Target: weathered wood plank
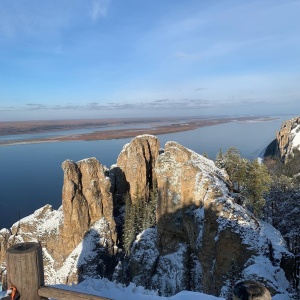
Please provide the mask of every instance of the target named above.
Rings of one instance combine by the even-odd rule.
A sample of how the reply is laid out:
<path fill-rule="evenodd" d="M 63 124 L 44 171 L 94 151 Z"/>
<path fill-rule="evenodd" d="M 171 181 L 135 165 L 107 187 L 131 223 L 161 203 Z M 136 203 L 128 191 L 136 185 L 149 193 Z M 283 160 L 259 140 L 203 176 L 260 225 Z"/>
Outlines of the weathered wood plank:
<path fill-rule="evenodd" d="M 49 298 L 53 298 L 59 300 L 71 300 L 69 299 L 76 300 L 113 300 L 108 298 L 93 295 L 89 295 L 89 294 L 72 291 L 62 289 L 54 287 L 46 286 L 41 286 L 38 290 L 38 292 L 39 296 Z"/>
<path fill-rule="evenodd" d="M 42 253 L 42 246 L 38 243 L 28 242 L 11 246 L 7 251 L 7 283 L 8 287 L 16 287 L 21 296 L 21 299 L 36 300 L 41 300 L 41 298 L 37 292 L 39 287 L 44 284 L 44 275 Z"/>

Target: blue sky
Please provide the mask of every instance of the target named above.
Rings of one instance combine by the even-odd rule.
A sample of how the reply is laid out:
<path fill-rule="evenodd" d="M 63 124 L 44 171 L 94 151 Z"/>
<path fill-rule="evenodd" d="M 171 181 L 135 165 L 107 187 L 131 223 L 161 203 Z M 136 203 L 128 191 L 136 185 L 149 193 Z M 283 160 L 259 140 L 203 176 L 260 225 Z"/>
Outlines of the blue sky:
<path fill-rule="evenodd" d="M 200 116 L 232 114 L 300 114 L 300 1 L 280 0 L 221 0 L 66 0 L 0 0 L 0 121 L 13 120 L 116 117 L 188 115 Z"/>

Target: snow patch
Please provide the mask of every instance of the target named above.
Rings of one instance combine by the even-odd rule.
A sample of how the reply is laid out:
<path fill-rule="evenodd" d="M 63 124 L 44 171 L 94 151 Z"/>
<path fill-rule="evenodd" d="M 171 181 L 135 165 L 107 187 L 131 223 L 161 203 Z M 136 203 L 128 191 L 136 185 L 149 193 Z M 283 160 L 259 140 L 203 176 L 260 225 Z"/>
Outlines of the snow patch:
<path fill-rule="evenodd" d="M 164 295 L 173 295 L 178 292 L 185 289 L 186 285 L 185 279 L 187 274 L 186 273 L 187 270 L 185 268 L 186 263 L 185 261 L 187 257 L 188 253 L 186 244 L 180 243 L 182 244 L 178 244 L 176 252 L 162 256 L 160 256 L 158 261 L 157 266 L 156 274 L 153 276 L 152 281 L 154 285 L 160 287 L 159 292 Z"/>
<path fill-rule="evenodd" d="M 74 274 L 77 274 L 78 270 L 82 266 L 86 263 L 93 260 L 97 257 L 98 253 L 96 250 L 95 252 L 96 244 L 105 247 L 107 243 L 106 238 L 101 235 L 102 231 L 104 234 L 107 229 L 108 224 L 104 217 L 96 221 L 84 238 L 76 247 L 67 258 L 64 262 L 63 265 L 56 273 L 55 283 L 66 282 L 68 277 Z M 95 268 L 98 266 L 95 264 L 88 264 L 91 268 Z"/>
<path fill-rule="evenodd" d="M 284 294 L 289 287 L 289 283 L 286 278 L 283 270 L 278 266 L 274 266 L 269 259 L 261 255 L 262 256 L 252 256 L 246 264 L 252 264 L 244 269 L 242 274 L 245 279 L 252 279 L 257 281 L 262 282 L 266 285 L 270 286 L 279 292 Z"/>
<path fill-rule="evenodd" d="M 293 136 L 292 143 L 292 149 L 295 148 L 299 148 L 300 144 L 300 124 L 296 126 L 291 132 L 292 136 Z"/>
<path fill-rule="evenodd" d="M 199 249 L 202 247 L 203 238 L 204 226 L 204 207 L 202 207 L 195 210 L 194 211 L 195 221 L 198 225 L 198 233 L 196 241 L 196 248 Z"/>

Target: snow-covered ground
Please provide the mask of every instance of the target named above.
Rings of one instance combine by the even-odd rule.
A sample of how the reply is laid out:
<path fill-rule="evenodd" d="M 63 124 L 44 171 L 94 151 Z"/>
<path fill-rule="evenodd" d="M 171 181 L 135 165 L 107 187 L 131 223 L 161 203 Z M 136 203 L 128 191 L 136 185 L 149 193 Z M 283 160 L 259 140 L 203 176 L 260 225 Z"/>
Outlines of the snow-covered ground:
<path fill-rule="evenodd" d="M 77 285 L 70 286 L 64 285 L 56 285 L 56 287 L 61 288 L 67 290 L 75 291 L 92 295 L 100 296 L 105 297 L 109 299 L 122 300 L 184 300 L 225 300 L 224 298 L 220 298 L 205 294 L 195 292 L 183 291 L 171 297 L 162 297 L 158 296 L 156 291 L 152 291 L 146 290 L 142 287 L 138 287 L 132 283 L 129 286 L 125 287 L 123 285 L 110 281 L 106 279 L 89 279 L 84 281 Z M 0 298 L 5 295 L 5 292 L 0 292 Z"/>
<path fill-rule="evenodd" d="M 106 279 L 87 279 L 79 284 L 71 286 L 63 285 L 55 285 L 55 287 L 60 288 L 67 290 L 75 291 L 92 295 L 101 296 L 109 299 L 120 300 L 226 300 L 223 298 L 217 297 L 197 292 L 183 291 L 171 297 L 159 297 L 156 291 L 150 291 L 143 288 L 132 283 L 126 287 L 120 284 L 110 281 Z M 284 300 L 291 299 L 286 295 L 280 295 L 278 294 L 271 299 L 276 300 Z M 5 292 L 0 292 L 0 298 L 5 295 Z"/>
<path fill-rule="evenodd" d="M 220 298 L 205 294 L 195 292 L 183 291 L 171 297 L 159 297 L 156 291 L 150 291 L 143 288 L 132 283 L 125 287 L 121 284 L 116 283 L 110 281 L 106 279 L 88 279 L 77 285 L 71 286 L 60 285 L 56 285 L 56 287 L 96 295 L 112 299 L 133 300 L 137 300 L 141 299 L 146 300 L 205 300 L 225 300 L 224 298 Z"/>

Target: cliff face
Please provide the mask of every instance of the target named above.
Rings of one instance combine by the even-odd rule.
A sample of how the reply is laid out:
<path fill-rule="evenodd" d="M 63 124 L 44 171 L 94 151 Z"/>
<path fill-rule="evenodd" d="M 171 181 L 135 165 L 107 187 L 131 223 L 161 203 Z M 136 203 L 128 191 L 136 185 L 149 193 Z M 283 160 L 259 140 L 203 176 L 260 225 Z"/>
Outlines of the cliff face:
<path fill-rule="evenodd" d="M 288 155 L 292 153 L 293 148 L 299 148 L 300 144 L 300 117 L 297 117 L 290 120 L 285 121 L 282 125 L 279 132 L 276 133 L 276 139 L 268 146 L 266 155 L 277 156 L 284 162 L 287 160 Z"/>
<path fill-rule="evenodd" d="M 170 142 L 166 144 L 164 153 L 159 155 L 159 143 L 157 137 L 146 135 L 137 137 L 124 147 L 115 165 L 106 173 L 103 166 L 94 158 L 86 159 L 79 162 L 65 161 L 62 166 L 64 173 L 64 181 L 62 197 L 62 207 L 56 211 L 48 205 L 12 226 L 11 231 L 4 229 L 0 231 L 0 263 L 5 266 L 5 251 L 9 245 L 24 241 L 42 241 L 47 284 L 76 282 L 89 276 L 93 277 L 102 276 L 110 278 L 119 274 L 123 256 L 119 254 L 122 243 L 120 239 L 124 222 L 124 197 L 128 193 L 134 203 L 137 193 L 148 199 L 150 189 L 157 185 L 157 209 L 156 213 L 157 225 L 140 233 L 132 246 L 131 253 L 122 270 L 129 273 L 130 280 L 147 287 L 157 289 L 164 295 L 171 295 L 181 290 L 203 291 L 215 295 L 225 295 L 231 282 L 240 279 L 254 279 L 262 281 L 274 292 L 286 292 L 288 284 L 285 274 L 293 257 L 286 249 L 280 235 L 273 227 L 258 220 L 250 213 L 235 203 L 231 197 L 227 187 L 229 183 L 227 174 L 216 167 L 213 162 L 174 142 Z"/>
<path fill-rule="evenodd" d="M 157 137 L 152 136 L 148 135 L 144 135 L 133 139 L 129 144 L 125 145 L 117 160 L 117 168 L 123 171 L 124 177 L 123 181 L 118 181 L 123 183 L 124 179 L 127 184 L 127 190 L 132 200 L 135 201 L 136 196 L 137 192 L 142 198 L 148 199 L 150 190 L 156 178 L 154 170 L 156 160 L 159 154 L 159 142 Z"/>
<path fill-rule="evenodd" d="M 159 153 L 159 141 L 156 136 L 148 135 L 143 135 L 135 138 L 128 144 L 124 146 L 117 160 L 117 164 L 112 166 L 110 170 L 111 186 L 111 191 L 113 195 L 114 203 L 114 213 L 117 227 L 118 241 L 118 245 L 122 240 L 122 235 L 124 223 L 124 211 L 125 197 L 128 196 L 131 198 L 132 202 L 136 202 L 138 197 L 146 200 L 149 200 L 150 192 L 156 179 L 156 175 L 154 171 L 155 164 Z"/>
<path fill-rule="evenodd" d="M 63 251 L 63 257 L 67 257 L 83 238 L 85 234 L 94 223 L 103 217 L 109 223 L 108 238 L 110 242 L 109 248 L 112 248 L 116 241 L 115 227 L 115 223 L 113 215 L 113 197 L 110 191 L 111 186 L 109 178 L 105 176 L 103 166 L 94 158 L 90 158 L 78 162 L 77 164 L 72 161 L 67 160 L 62 165 L 64 173 L 64 181 L 62 193 L 62 207 L 64 218 L 63 226 L 61 231 L 62 235 Z"/>
<path fill-rule="evenodd" d="M 273 228 L 257 220 L 252 214 L 233 202 L 226 185 L 228 179 L 226 173 L 216 168 L 213 162 L 174 142 L 166 143 L 165 153 L 159 156 L 155 170 L 157 176 L 158 190 L 157 215 L 157 227 L 146 231 L 141 234 L 133 245 L 131 260 L 131 269 L 132 280 L 138 284 L 158 289 L 162 294 L 170 295 L 184 289 L 199 290 L 212 294 L 225 296 L 228 281 L 233 280 L 254 278 L 265 282 L 272 291 L 284 291 L 288 286 L 282 266 L 286 264 L 284 268 L 288 270 L 287 261 L 293 258 L 284 247 L 284 242 L 277 231 Z M 270 266 L 272 275 L 266 278 L 264 274 Z M 270 258 L 270 248 L 277 259 Z M 281 277 L 280 284 L 278 280 L 278 273 Z"/>

